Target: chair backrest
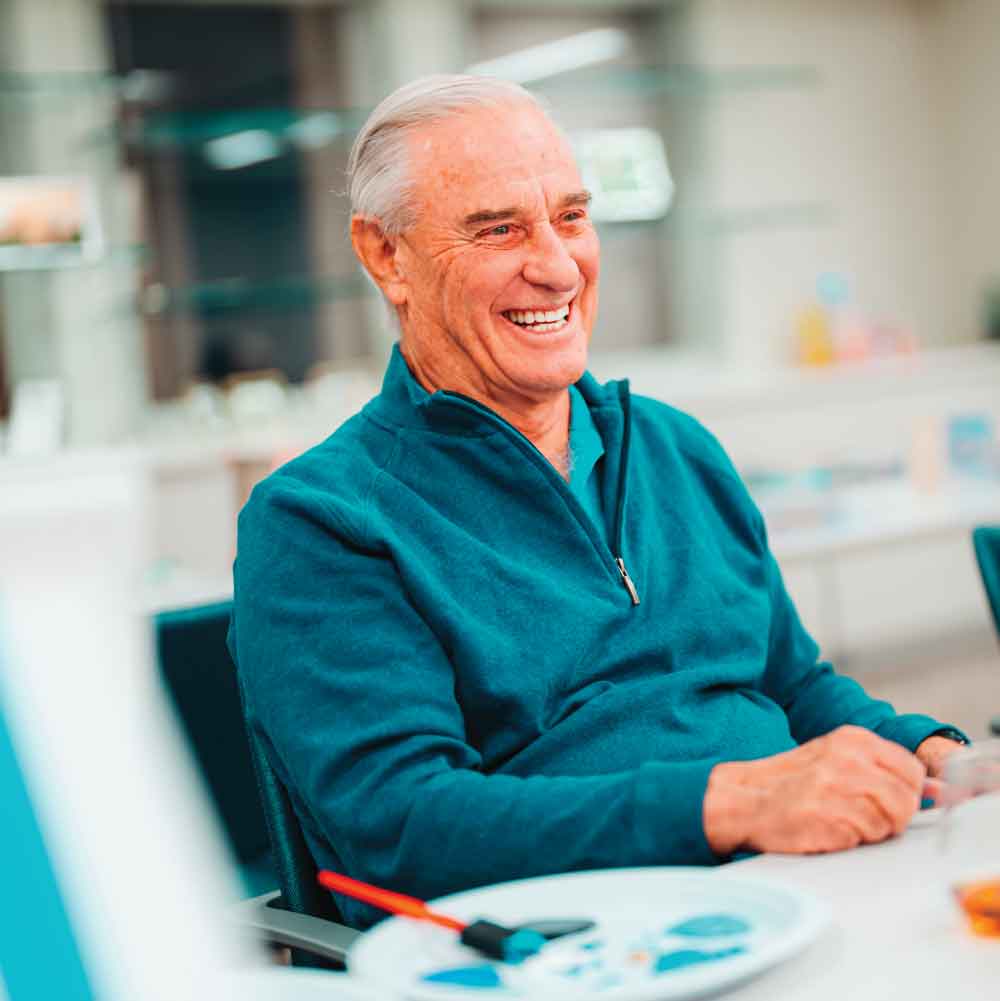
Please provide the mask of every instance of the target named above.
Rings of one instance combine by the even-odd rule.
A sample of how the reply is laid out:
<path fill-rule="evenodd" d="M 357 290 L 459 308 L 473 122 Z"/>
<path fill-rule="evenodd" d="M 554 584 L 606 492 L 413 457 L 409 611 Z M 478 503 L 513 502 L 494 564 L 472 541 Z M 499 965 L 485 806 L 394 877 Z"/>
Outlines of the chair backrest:
<path fill-rule="evenodd" d="M 155 616 L 156 650 L 162 678 L 194 754 L 242 872 L 247 893 L 253 896 L 276 886 L 265 817 L 262 810 L 244 722 L 237 676 L 225 642 L 232 603 L 221 602 L 209 605 L 160 613 Z"/>
<path fill-rule="evenodd" d="M 973 545 L 997 632 L 1000 638 L 1000 525 L 994 526 L 980 526 L 973 530 Z"/>
<path fill-rule="evenodd" d="M 278 884 L 282 895 L 281 906 L 297 913 L 308 914 L 341 923 L 342 919 L 330 893 L 323 889 L 316 880 L 317 866 L 313 858 L 287 791 L 272 767 L 264 742 L 248 722 L 246 727 L 252 760 L 257 778 L 259 794 L 271 843 Z"/>
<path fill-rule="evenodd" d="M 161 614 L 156 617 L 157 650 L 163 675 L 240 863 L 266 853 L 266 883 L 252 892 L 256 894 L 278 887 L 281 896 L 270 905 L 343 924 L 332 895 L 316 882 L 317 869 L 287 791 L 271 764 L 265 740 L 256 733 L 248 718 L 242 678 L 230 655 L 226 642 L 233 603 L 223 602 Z M 293 948 L 293 965 L 329 967 L 328 963 Z"/>

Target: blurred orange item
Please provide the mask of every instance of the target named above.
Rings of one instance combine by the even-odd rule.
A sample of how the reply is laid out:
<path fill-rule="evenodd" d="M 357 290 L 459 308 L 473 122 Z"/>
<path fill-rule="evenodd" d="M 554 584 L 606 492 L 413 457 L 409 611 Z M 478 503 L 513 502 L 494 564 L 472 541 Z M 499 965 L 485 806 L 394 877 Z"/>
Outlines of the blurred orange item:
<path fill-rule="evenodd" d="M 955 894 L 962 909 L 966 914 L 975 933 L 989 937 L 1000 937 L 1000 878 L 963 885 L 956 887 Z"/>
<path fill-rule="evenodd" d="M 814 305 L 803 310 L 798 319 L 796 330 L 799 363 L 809 366 L 822 366 L 831 364 L 835 359 L 829 322 L 826 313 L 821 307 Z"/>

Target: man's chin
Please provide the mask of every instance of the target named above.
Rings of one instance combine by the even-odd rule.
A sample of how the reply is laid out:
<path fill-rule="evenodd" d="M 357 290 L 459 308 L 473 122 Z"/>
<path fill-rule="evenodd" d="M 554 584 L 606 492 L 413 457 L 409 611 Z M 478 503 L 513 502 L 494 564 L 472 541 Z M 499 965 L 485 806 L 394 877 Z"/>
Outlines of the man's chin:
<path fill-rule="evenodd" d="M 527 389 L 540 394 L 552 393 L 564 390 L 579 380 L 586 370 L 587 364 L 587 353 L 585 348 L 582 352 L 575 352 L 571 356 L 549 359 L 522 372 L 517 380 Z"/>

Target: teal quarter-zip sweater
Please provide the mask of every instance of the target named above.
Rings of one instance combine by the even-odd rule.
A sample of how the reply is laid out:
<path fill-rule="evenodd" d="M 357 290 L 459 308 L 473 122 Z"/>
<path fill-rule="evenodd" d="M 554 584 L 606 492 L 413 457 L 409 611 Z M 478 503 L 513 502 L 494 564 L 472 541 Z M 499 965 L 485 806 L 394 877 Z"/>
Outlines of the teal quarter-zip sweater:
<path fill-rule="evenodd" d="M 697 422 L 664 404 L 629 394 L 626 383 L 599 384 L 588 374 L 577 384 L 604 443 L 601 506 L 609 522 L 602 532 L 556 470 L 521 434 L 484 406 L 454 393 L 425 393 L 395 350 L 380 395 L 325 441 L 259 483 L 240 516 L 231 647 L 245 686 L 248 713 L 290 794 L 319 865 L 424 898 L 511 878 L 599 867 L 718 862 L 703 836 L 702 803 L 710 770 L 720 761 L 770 756 L 851 722 L 913 749 L 942 725 L 924 716 L 900 715 L 819 660 L 817 647 L 800 623 L 768 547 L 761 517 L 721 447 Z M 340 900 L 347 921 L 364 927 L 380 915 L 362 905 Z"/>

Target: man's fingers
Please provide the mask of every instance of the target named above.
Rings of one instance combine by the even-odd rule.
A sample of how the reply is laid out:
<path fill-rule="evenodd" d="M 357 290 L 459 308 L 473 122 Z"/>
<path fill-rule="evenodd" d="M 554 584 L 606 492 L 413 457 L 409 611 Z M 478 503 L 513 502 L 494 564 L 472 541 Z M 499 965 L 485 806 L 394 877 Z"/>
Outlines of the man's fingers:
<path fill-rule="evenodd" d="M 919 792 L 927 770 L 916 756 L 901 746 L 878 735 L 871 731 L 855 726 L 842 726 L 828 736 L 834 739 L 835 746 L 843 748 L 846 753 L 859 753 L 871 759 L 885 770 L 895 775 L 915 792 Z"/>
<path fill-rule="evenodd" d="M 927 778 L 924 783 L 923 798 L 934 800 L 934 806 L 953 807 L 975 797 L 975 793 L 973 790 L 952 784 L 936 778 Z"/>
<path fill-rule="evenodd" d="M 903 782 L 894 774 L 883 772 L 884 778 L 874 791 L 879 803 L 887 814 L 892 824 L 894 834 L 899 834 L 906 830 L 912 817 L 920 809 L 922 784 L 915 788 Z"/>
<path fill-rule="evenodd" d="M 915 792 L 919 793 L 927 774 L 925 766 L 916 756 L 901 746 L 878 736 L 875 748 L 875 759 L 880 766 L 896 776 Z"/>
<path fill-rule="evenodd" d="M 865 754 L 863 748 L 855 748 L 832 764 L 836 774 L 835 785 L 850 812 L 857 812 L 859 827 L 865 841 L 882 840 L 892 834 L 902 833 L 919 807 L 922 782 L 915 787 Z"/>
<path fill-rule="evenodd" d="M 943 800 L 946 798 L 945 794 L 946 786 L 942 779 L 926 777 L 923 783 L 921 798 L 931 800 L 937 805 L 941 805 Z"/>

